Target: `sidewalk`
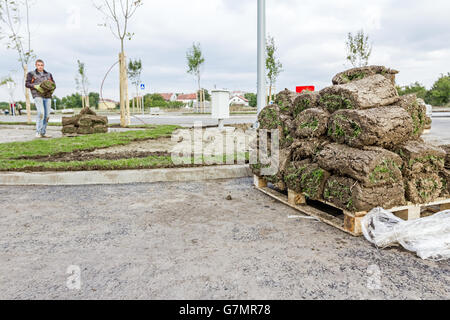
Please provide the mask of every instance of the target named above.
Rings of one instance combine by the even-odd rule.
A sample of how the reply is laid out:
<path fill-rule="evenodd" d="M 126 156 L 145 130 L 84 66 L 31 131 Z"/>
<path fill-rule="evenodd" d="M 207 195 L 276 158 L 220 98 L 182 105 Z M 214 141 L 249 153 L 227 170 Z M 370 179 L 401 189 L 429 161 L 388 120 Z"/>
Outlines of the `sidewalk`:
<path fill-rule="evenodd" d="M 0 125 L 0 143 L 16 142 L 20 142 L 29 141 L 36 139 L 35 135 L 36 131 L 35 126 L 23 125 Z M 51 135 L 53 139 L 62 137 L 62 126 L 47 126 L 47 134 Z M 127 131 L 140 130 L 142 129 L 126 128 L 109 128 L 109 132 L 120 132 Z"/>

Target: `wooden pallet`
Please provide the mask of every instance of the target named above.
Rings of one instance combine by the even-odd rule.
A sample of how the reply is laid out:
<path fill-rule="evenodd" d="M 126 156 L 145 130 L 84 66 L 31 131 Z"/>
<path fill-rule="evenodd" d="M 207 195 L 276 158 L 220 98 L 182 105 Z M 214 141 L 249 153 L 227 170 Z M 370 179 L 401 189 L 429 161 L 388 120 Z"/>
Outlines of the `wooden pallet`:
<path fill-rule="evenodd" d="M 285 204 L 299 211 L 304 214 L 318 218 L 319 220 L 354 236 L 361 236 L 362 232 L 361 221 L 368 212 L 366 211 L 353 213 L 336 207 L 335 205 L 323 200 L 317 201 L 325 205 L 336 209 L 339 213 L 332 215 L 331 210 L 327 210 L 323 208 L 317 208 L 317 206 L 310 205 L 303 194 L 299 194 L 292 190 L 287 190 L 287 195 L 268 187 L 268 183 L 263 179 L 254 175 L 254 184 L 256 189 Z M 446 199 L 439 199 L 431 203 L 418 205 L 410 203 L 406 205 L 387 209 L 395 215 L 405 220 L 411 220 L 421 218 L 422 209 L 428 207 L 439 206 L 439 210 L 434 209 L 434 211 L 450 210 L 450 198 Z"/>

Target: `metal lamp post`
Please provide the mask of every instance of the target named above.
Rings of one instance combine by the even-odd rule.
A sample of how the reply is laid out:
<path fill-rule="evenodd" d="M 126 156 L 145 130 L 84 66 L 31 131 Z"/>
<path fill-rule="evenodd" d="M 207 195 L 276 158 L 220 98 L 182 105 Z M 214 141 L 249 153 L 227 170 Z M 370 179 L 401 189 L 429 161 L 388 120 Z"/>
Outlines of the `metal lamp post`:
<path fill-rule="evenodd" d="M 266 72 L 265 62 L 266 44 L 266 21 L 265 4 L 265 0 L 258 0 L 258 20 L 257 22 L 258 26 L 257 39 L 258 37 L 257 44 L 258 48 L 257 53 L 257 84 L 258 88 L 257 93 L 257 113 L 258 115 L 265 106 L 266 102 L 266 84 L 265 80 Z"/>

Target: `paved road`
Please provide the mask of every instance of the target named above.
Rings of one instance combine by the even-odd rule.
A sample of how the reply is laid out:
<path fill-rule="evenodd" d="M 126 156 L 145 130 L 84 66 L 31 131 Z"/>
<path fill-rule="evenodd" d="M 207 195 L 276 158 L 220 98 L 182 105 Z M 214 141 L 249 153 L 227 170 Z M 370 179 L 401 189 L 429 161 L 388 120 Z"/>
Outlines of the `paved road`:
<path fill-rule="evenodd" d="M 149 115 L 138 115 L 130 117 L 133 125 L 145 124 L 168 125 L 178 125 L 188 127 L 193 127 L 195 122 L 201 122 L 205 126 L 210 126 L 217 125 L 218 123 L 217 119 L 212 119 L 211 116 L 205 115 L 190 116 L 172 115 L 151 116 Z M 252 123 L 256 121 L 256 115 L 245 115 L 241 116 L 233 116 L 223 122 L 226 124 L 239 124 Z M 26 122 L 27 120 L 26 116 L 16 116 L 16 117 L 0 115 L 0 122 Z M 109 123 L 113 124 L 120 123 L 120 116 L 115 115 L 108 116 Z M 61 122 L 62 115 L 52 115 L 49 122 Z"/>
<path fill-rule="evenodd" d="M 450 144 L 450 117 L 448 118 L 433 118 L 432 127 L 429 133 L 423 135 L 423 139 L 429 142 L 440 145 L 445 144 Z"/>
<path fill-rule="evenodd" d="M 13 142 L 26 141 L 30 141 L 36 139 L 35 134 L 36 132 L 34 126 L 18 125 L 0 125 L 0 143 Z M 53 138 L 57 138 L 62 137 L 61 126 L 49 126 L 47 129 L 47 134 Z M 141 129 L 115 128 L 108 128 L 109 132 L 120 132 L 134 130 L 139 130 Z"/>
<path fill-rule="evenodd" d="M 0 125 L 0 143 L 18 141 L 28 141 L 34 139 L 34 129 L 32 126 L 10 125 Z M 450 118 L 441 118 L 433 118 L 433 122 L 431 131 L 423 136 L 424 139 L 435 144 L 450 144 L 450 130 L 448 129 L 450 126 Z M 215 125 L 214 121 L 205 117 L 199 117 L 182 116 L 178 117 L 168 117 L 144 119 L 148 122 L 154 122 L 160 124 L 184 124 L 184 126 L 189 127 L 193 125 L 196 120 L 203 120 L 203 125 Z M 230 123 L 252 123 L 255 119 L 251 117 L 234 117 L 227 122 Z M 61 137 L 61 127 L 48 126 L 48 132 L 54 137 Z M 115 130 L 122 130 L 120 129 L 112 129 Z"/>
<path fill-rule="evenodd" d="M 183 183 L 164 183 L 112 186 L 59 187 L 0 187 L 0 299 L 205 299 L 450 299 L 450 267 L 448 262 L 423 261 L 411 253 L 397 248 L 379 251 L 363 238 L 355 238 L 325 224 L 307 219 L 287 219 L 288 215 L 298 215 L 296 211 L 272 200 L 252 187 L 252 179 L 245 178 L 236 180 Z M 65 285 L 69 276 L 66 272 L 69 266 L 77 266 L 81 272 L 81 290 L 71 290 Z M 228 194 L 232 196 L 232 201 L 224 200 Z"/>

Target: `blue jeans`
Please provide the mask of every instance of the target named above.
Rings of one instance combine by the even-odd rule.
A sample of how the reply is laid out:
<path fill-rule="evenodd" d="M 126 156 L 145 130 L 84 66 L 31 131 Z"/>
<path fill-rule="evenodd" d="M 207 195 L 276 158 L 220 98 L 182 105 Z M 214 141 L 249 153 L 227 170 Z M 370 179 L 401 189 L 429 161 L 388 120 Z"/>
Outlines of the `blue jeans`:
<path fill-rule="evenodd" d="M 36 130 L 38 134 L 45 135 L 47 127 L 51 104 L 51 99 L 49 99 L 43 98 L 39 97 L 34 98 L 37 111 L 36 126 Z"/>

